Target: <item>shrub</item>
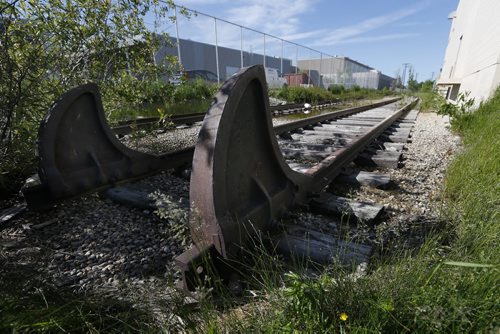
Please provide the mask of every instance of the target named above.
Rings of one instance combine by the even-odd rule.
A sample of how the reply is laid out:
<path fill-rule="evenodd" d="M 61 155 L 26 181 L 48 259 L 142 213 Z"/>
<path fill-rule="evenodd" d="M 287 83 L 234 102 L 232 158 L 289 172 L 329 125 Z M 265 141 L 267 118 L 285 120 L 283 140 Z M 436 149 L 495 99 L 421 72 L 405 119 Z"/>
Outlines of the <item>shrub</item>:
<path fill-rule="evenodd" d="M 442 115 L 446 115 L 450 117 L 450 123 L 454 126 L 459 128 L 466 124 L 467 120 L 473 116 L 470 112 L 473 106 L 475 101 L 473 98 L 469 98 L 470 93 L 468 92 L 458 94 L 457 101 L 453 103 L 445 101 L 441 104 L 437 112 L 438 114 Z"/>
<path fill-rule="evenodd" d="M 199 99 L 203 100 L 212 98 L 218 89 L 218 85 L 210 84 L 199 78 L 192 82 L 188 82 L 184 84 L 177 86 L 174 90 L 169 102 L 174 103 L 184 102 Z"/>
<path fill-rule="evenodd" d="M 157 1 L 149 0 L 140 2 L 131 0 L 92 3 L 84 1 L 32 1 L 20 0 L 2 2 L 0 14 L 0 104 L 2 113 L 0 119 L 0 176 L 4 181 L 0 188 L 16 189 L 8 184 L 15 180 L 35 171 L 34 160 L 34 149 L 38 128 L 41 120 L 56 98 L 69 89 L 88 82 L 96 82 L 100 87 L 106 111 L 111 114 L 125 107 L 139 106 L 159 89 L 149 83 L 168 73 L 175 58 L 168 56 L 157 64 L 153 64 L 151 55 L 157 48 L 160 38 L 149 31 L 144 21 L 145 14 L 151 10 L 159 17 L 165 17 L 168 5 L 160 5 Z"/>
<path fill-rule="evenodd" d="M 335 95 L 339 95 L 343 93 L 345 91 L 345 87 L 342 85 L 334 84 L 336 85 L 331 85 L 328 90 L 333 94 Z"/>
<path fill-rule="evenodd" d="M 431 111 L 438 111 L 441 105 L 445 103 L 446 102 L 444 98 L 439 94 L 435 92 L 420 92 L 413 95 L 420 97 L 420 111 L 424 112 Z"/>
<path fill-rule="evenodd" d="M 318 87 L 286 87 L 276 91 L 275 90 L 271 91 L 271 94 L 278 98 L 283 99 L 289 102 L 300 103 L 317 103 L 323 101 L 331 101 L 336 98 L 328 91 Z"/>

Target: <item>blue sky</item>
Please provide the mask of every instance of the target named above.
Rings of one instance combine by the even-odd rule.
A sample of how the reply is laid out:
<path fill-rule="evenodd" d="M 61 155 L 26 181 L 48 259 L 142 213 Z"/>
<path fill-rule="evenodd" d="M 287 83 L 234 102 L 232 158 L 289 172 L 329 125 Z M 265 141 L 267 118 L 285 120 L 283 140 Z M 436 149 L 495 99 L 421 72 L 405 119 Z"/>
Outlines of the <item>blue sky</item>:
<path fill-rule="evenodd" d="M 418 81 L 430 79 L 433 72 L 435 79 L 442 65 L 451 23 L 447 18 L 449 13 L 456 9 L 459 0 L 335 0 L 177 0 L 176 4 L 205 13 L 282 38 L 301 44 L 330 55 L 346 56 L 373 67 L 392 77 L 402 69 L 402 63 L 410 63 L 418 75 Z M 213 20 L 199 15 L 189 18 L 180 18 L 178 22 L 180 37 L 213 44 L 215 36 Z M 267 37 L 265 43 L 262 36 L 245 29 L 243 50 L 263 53 L 265 44 L 266 54 L 280 56 L 281 52 L 281 41 Z M 240 48 L 241 29 L 219 21 L 217 28 L 219 44 L 228 47 Z M 298 52 L 298 59 L 319 58 L 319 54 L 285 43 L 284 56 L 294 60 Z M 175 35 L 175 26 L 171 23 L 166 29 L 168 33 Z"/>

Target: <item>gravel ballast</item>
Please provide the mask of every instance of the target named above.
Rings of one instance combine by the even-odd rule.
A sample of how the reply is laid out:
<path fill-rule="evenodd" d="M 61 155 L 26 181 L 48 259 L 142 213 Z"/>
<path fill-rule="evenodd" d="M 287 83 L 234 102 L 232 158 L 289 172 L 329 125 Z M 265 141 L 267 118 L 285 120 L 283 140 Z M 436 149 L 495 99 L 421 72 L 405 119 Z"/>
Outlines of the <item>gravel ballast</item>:
<path fill-rule="evenodd" d="M 140 290 L 158 290 L 159 297 L 178 275 L 173 264 L 173 259 L 191 245 L 187 226 L 189 181 L 166 172 L 139 182 L 140 187 L 148 189 L 164 210 L 163 214 L 121 206 L 95 194 L 67 201 L 44 213 L 26 212 L 0 230 L 0 280 L 3 282 L 17 272 L 22 280 L 26 271 L 38 276 L 47 284 L 58 287 L 69 287 L 72 291 L 98 294 L 111 292 L 116 295 L 129 294 L 135 289 L 138 299 Z M 376 242 L 390 235 L 404 235 L 411 225 L 431 224 L 438 220 L 442 202 L 440 197 L 446 168 L 461 145 L 459 138 L 450 132 L 448 119 L 432 113 L 420 113 L 413 129 L 412 142 L 407 144 L 401 169 L 380 171 L 390 175 L 396 186 L 388 191 L 365 187 L 348 191 L 349 198 L 383 204 L 388 215 L 376 226 L 359 227 L 358 237 Z M 199 127 L 195 126 L 178 133 L 164 136 L 164 140 L 156 146 L 167 147 L 167 151 L 195 142 Z M 309 213 L 293 213 L 291 218 L 324 224 L 329 218 Z M 340 192 L 345 189 L 332 187 Z"/>

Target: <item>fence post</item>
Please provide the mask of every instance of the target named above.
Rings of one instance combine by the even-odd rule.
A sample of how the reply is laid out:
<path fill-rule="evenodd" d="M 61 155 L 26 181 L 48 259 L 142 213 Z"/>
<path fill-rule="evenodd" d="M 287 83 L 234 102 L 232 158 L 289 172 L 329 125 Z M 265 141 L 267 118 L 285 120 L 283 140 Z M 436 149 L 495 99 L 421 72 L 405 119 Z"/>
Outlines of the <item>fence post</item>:
<path fill-rule="evenodd" d="M 281 52 L 280 67 L 281 74 L 283 77 L 283 55 L 284 57 L 283 52 L 283 39 L 281 39 Z"/>
<path fill-rule="evenodd" d="M 177 43 L 178 61 L 181 66 L 182 66 L 181 54 L 179 38 L 178 21 L 177 11 L 177 7 L 175 4 L 174 6 L 175 25 L 176 29 L 176 39 Z"/>
<path fill-rule="evenodd" d="M 333 84 L 333 70 L 334 58 L 332 57 L 330 57 L 330 84 Z"/>
<path fill-rule="evenodd" d="M 241 68 L 245 67 L 244 66 L 243 51 L 243 28 L 244 27 L 240 26 L 240 50 L 241 64 Z"/>
<path fill-rule="evenodd" d="M 263 37 L 263 42 L 264 42 L 263 46 L 264 50 L 263 55 L 263 65 L 265 69 L 266 65 L 266 35 L 264 32 Z"/>
<path fill-rule="evenodd" d="M 296 59 L 295 74 L 299 73 L 298 72 L 298 46 L 296 43 L 296 55 L 295 59 L 296 57 L 295 61 Z"/>
<path fill-rule="evenodd" d="M 220 74 L 219 69 L 218 50 L 218 44 L 217 25 L 217 20 L 214 16 L 214 21 L 215 39 L 215 47 L 216 63 L 217 79 L 219 85 L 220 83 Z"/>
<path fill-rule="evenodd" d="M 320 87 L 323 87 L 322 80 L 322 53 L 320 53 L 320 57 L 319 72 L 319 83 L 318 83 Z"/>
<path fill-rule="evenodd" d="M 308 85 L 310 85 L 311 80 L 310 75 L 311 77 L 311 50 L 309 50 L 309 54 L 308 67 Z"/>

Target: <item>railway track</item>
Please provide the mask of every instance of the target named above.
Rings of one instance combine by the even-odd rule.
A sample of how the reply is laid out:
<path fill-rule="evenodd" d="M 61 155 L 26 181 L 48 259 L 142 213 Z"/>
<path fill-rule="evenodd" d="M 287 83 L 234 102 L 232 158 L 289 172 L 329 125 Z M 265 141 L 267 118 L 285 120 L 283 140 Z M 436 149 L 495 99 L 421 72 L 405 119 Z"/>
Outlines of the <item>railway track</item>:
<path fill-rule="evenodd" d="M 107 124 L 97 85 L 85 84 L 69 91 L 61 97 L 59 102 L 51 109 L 40 127 L 38 143 L 39 165 L 38 174 L 28 180 L 22 191 L 29 208 L 33 210 L 40 210 L 49 208 L 59 201 L 90 192 L 103 190 L 114 185 L 128 182 L 149 176 L 163 170 L 182 168 L 191 163 L 195 147 L 188 147 L 159 155 L 136 151 L 125 146 L 116 137 L 115 132 Z M 378 105 L 389 103 L 391 99 L 377 104 L 346 109 L 332 114 L 317 116 L 323 119 L 330 119 L 338 116 L 356 112 Z M 326 108 L 329 104 L 324 103 L 315 108 Z M 266 113 L 270 115 L 269 106 L 266 106 Z M 302 124 L 303 120 L 299 120 L 296 124 Z"/>
<path fill-rule="evenodd" d="M 187 291 L 193 290 L 210 270 L 204 267 L 205 258 L 210 258 L 226 281 L 231 279 L 230 262 L 234 266 L 252 244 L 262 236 L 266 235 L 276 228 L 276 222 L 286 213 L 298 206 L 305 206 L 339 175 L 343 168 L 352 162 L 399 119 L 405 115 L 416 104 L 415 100 L 399 108 L 395 106 L 368 110 L 362 108 L 308 118 L 273 129 L 268 107 L 264 73 L 260 67 L 252 67 L 243 70 L 226 82 L 216 97 L 217 103 L 212 106 L 205 118 L 194 153 L 191 176 L 190 195 L 191 211 L 190 228 L 194 246 L 176 259 L 183 272 L 183 288 Z M 279 248 L 303 257 L 312 256 L 307 237 L 312 232 L 302 231 L 298 239 L 291 243 L 289 233 L 277 238 Z M 315 259 L 331 257 L 331 249 L 326 251 L 319 251 Z M 410 130 L 401 127 L 407 138 Z M 280 135 L 283 139 L 279 143 L 275 135 Z"/>
<path fill-rule="evenodd" d="M 395 99 L 367 106 L 346 109 L 288 123 L 273 128 L 262 68 L 252 67 L 244 70 L 226 82 L 216 97 L 216 102 L 205 116 L 196 146 L 162 156 L 147 155 L 123 147 L 103 119 L 103 113 L 96 87 L 87 85 L 68 93 L 56 106 L 42 126 L 40 142 L 41 148 L 40 182 L 24 192 L 29 205 L 35 203 L 32 208 L 46 208 L 63 199 L 125 183 L 168 169 L 192 163 L 189 199 L 191 213 L 189 223 L 192 246 L 174 260 L 182 273 L 182 288 L 189 292 L 202 282 L 208 273 L 206 258 L 210 258 L 215 269 L 226 283 L 232 279 L 231 267 L 241 258 L 242 250 L 251 249 L 254 242 L 263 235 L 269 236 L 275 248 L 287 256 L 307 258 L 320 263 L 327 263 L 334 257 L 339 257 L 350 263 L 365 261 L 370 255 L 369 247 L 340 241 L 317 230 L 295 225 L 283 226 L 277 223 L 284 216 L 296 208 L 345 215 L 347 211 L 352 219 L 374 219 L 373 206 L 356 203 L 323 191 L 334 179 L 349 182 L 379 182 L 375 175 L 343 175 L 351 164 L 396 167 L 416 115 L 411 109 L 416 101 L 403 103 Z M 144 209 L 144 204 L 150 211 L 154 206 L 147 191 L 124 187 L 118 189 L 112 196 L 106 195 L 116 201 Z M 55 145 L 55 138 L 67 138 L 65 147 Z M 80 138 L 72 139 L 77 126 Z M 180 196 L 187 198 L 187 193 Z"/>
<path fill-rule="evenodd" d="M 163 119 L 156 117 L 139 118 L 132 120 L 121 121 L 115 126 L 111 128 L 113 132 L 120 137 L 142 129 L 151 129 L 161 124 L 165 124 L 167 128 L 180 125 L 191 125 L 195 123 L 203 121 L 205 113 L 187 113 L 189 114 L 172 115 Z M 306 109 L 311 110 L 319 110 L 331 107 L 338 104 L 338 102 L 324 101 L 306 108 L 305 104 L 301 103 L 284 104 L 280 105 L 272 106 L 269 109 L 273 116 L 286 115 L 305 111 Z"/>

